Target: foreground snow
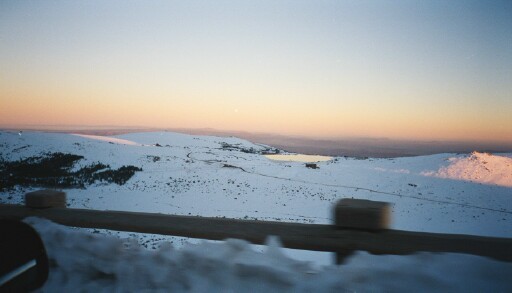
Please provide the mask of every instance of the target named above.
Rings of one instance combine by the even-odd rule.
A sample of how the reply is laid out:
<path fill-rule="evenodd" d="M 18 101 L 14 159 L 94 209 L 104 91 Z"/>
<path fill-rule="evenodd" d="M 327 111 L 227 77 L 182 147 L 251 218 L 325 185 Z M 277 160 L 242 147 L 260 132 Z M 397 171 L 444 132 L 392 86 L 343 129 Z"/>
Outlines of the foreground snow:
<path fill-rule="evenodd" d="M 374 256 L 364 253 L 357 253 L 343 266 L 328 266 L 314 270 L 309 263 L 291 259 L 285 256 L 276 240 L 271 239 L 268 247 L 262 252 L 255 251 L 248 242 L 237 240 L 229 240 L 217 243 L 204 242 L 198 245 L 188 245 L 178 250 L 168 243 L 162 243 L 157 251 L 142 249 L 136 242 L 123 240 L 111 236 L 95 235 L 55 224 L 47 220 L 29 217 L 25 221 L 32 225 L 40 234 L 46 247 L 52 267 L 48 281 L 42 289 L 43 292 L 71 292 L 77 290 L 88 292 L 139 292 L 143 291 L 182 292 L 343 292 L 412 292 L 454 291 L 465 292 L 510 292 L 512 288 L 512 263 L 504 263 L 480 257 L 458 254 L 435 254 L 425 253 L 409 256 Z"/>

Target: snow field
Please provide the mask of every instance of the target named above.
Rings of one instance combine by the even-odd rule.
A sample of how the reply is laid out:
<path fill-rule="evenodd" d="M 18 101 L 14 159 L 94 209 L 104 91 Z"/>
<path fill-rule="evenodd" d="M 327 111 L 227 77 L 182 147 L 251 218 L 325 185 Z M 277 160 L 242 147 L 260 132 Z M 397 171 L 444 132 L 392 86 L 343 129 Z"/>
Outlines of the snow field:
<path fill-rule="evenodd" d="M 78 163 L 82 166 L 101 161 L 115 169 L 127 164 L 143 168 L 124 185 L 97 183 L 85 189 L 66 189 L 69 207 L 104 210 L 118 210 L 218 217 L 325 224 L 332 223 L 332 209 L 337 200 L 346 197 L 392 202 L 392 228 L 403 230 L 505 237 L 512 237 L 512 208 L 510 204 L 512 189 L 499 182 L 507 182 L 510 154 L 442 154 L 427 156 L 389 159 L 361 159 L 337 157 L 330 161 L 317 163 L 321 169 L 307 169 L 302 162 L 279 162 L 270 160 L 259 154 L 242 152 L 241 149 L 264 150 L 265 146 L 231 137 L 196 136 L 166 132 L 128 134 L 99 140 L 94 138 L 57 133 L 29 133 L 0 132 L 0 156 L 6 160 L 15 160 L 51 152 L 62 152 L 82 155 L 86 158 Z M 90 229 L 103 234 L 109 234 L 124 238 L 130 236 L 144 248 L 157 249 L 163 239 L 170 240 L 176 248 L 200 241 L 176 237 Z M 313 261 L 317 265 L 326 265 L 332 262 L 331 254 L 302 251 L 284 250 L 285 254 L 296 259 Z M 38 188 L 20 188 L 0 194 L 0 203 L 22 203 L 24 193 Z M 493 180 L 480 181 L 456 175 L 468 173 L 483 166 L 490 170 Z M 444 170 L 467 170 L 458 173 Z M 233 147 L 225 148 L 226 143 Z"/>

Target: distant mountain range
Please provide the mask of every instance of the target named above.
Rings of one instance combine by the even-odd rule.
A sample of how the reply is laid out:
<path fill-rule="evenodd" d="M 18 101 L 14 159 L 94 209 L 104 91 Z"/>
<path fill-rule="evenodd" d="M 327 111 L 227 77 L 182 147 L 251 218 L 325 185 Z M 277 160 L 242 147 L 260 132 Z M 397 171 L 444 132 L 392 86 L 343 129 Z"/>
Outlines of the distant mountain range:
<path fill-rule="evenodd" d="M 387 158 L 436 154 L 441 153 L 469 153 L 473 151 L 499 153 L 512 151 L 512 142 L 460 141 L 448 141 L 434 140 L 430 141 L 363 137 L 324 139 L 266 133 L 256 133 L 241 131 L 220 130 L 209 128 L 162 128 L 105 126 L 89 127 L 39 126 L 30 127 L 26 126 L 21 128 L 9 127 L 2 129 L 9 130 L 19 130 L 59 132 L 109 136 L 140 132 L 169 131 L 197 135 L 209 135 L 225 137 L 232 136 L 248 140 L 255 143 L 261 143 L 291 152 L 310 154 L 334 156 L 365 157 Z"/>

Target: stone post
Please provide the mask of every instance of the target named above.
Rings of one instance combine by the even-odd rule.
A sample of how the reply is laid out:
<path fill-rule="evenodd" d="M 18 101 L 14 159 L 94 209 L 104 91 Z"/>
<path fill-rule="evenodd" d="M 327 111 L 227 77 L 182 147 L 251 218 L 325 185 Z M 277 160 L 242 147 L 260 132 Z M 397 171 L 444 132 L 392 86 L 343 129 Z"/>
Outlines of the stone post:
<path fill-rule="evenodd" d="M 377 232 L 390 228 L 390 204 L 386 202 L 372 201 L 368 200 L 344 198 L 338 201 L 334 210 L 334 216 L 336 229 L 352 229 L 373 232 Z M 336 263 L 339 264 L 343 262 L 347 257 L 353 253 L 353 248 L 346 248 L 348 249 L 336 252 Z"/>
<path fill-rule="evenodd" d="M 47 189 L 45 190 L 39 190 L 31 192 L 25 194 L 25 205 L 30 208 L 35 208 L 39 209 L 48 208 L 66 208 L 66 193 L 62 191 L 59 191 Z"/>

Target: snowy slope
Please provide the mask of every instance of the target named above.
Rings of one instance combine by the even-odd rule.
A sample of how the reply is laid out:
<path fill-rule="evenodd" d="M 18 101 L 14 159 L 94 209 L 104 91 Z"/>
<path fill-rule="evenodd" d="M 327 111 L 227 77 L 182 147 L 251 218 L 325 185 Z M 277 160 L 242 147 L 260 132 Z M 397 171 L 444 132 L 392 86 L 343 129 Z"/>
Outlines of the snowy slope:
<path fill-rule="evenodd" d="M 479 183 L 490 184 L 512 188 L 512 158 L 505 156 L 486 153 L 473 152 L 469 156 L 448 158 L 450 164 L 442 167 L 436 172 L 425 172 L 424 175 L 431 176 L 435 176 L 441 178 L 464 180 Z"/>
<path fill-rule="evenodd" d="M 393 206 L 393 228 L 406 230 L 440 232 L 512 237 L 512 207 L 511 203 L 512 188 L 478 181 L 457 180 L 461 177 L 442 176 L 444 170 L 451 170 L 458 162 L 473 161 L 472 155 L 441 154 L 429 156 L 388 159 L 361 159 L 339 157 L 330 161 L 318 163 L 320 169 L 307 169 L 303 163 L 272 161 L 259 154 L 243 152 L 243 148 L 263 151 L 266 147 L 233 137 L 196 136 L 167 132 L 125 134 L 106 141 L 88 137 L 64 134 L 31 132 L 27 133 L 0 132 L 0 155 L 8 161 L 49 152 L 65 152 L 84 156 L 81 165 L 99 162 L 110 164 L 113 169 L 127 164 L 142 167 L 143 171 L 137 173 L 123 186 L 112 184 L 96 184 L 84 189 L 66 189 L 70 207 L 104 210 L 118 210 L 270 220 L 315 223 L 332 223 L 332 205 L 341 198 L 350 197 L 391 202 Z M 0 202 L 21 203 L 26 190 L 17 189 L 8 193 L 0 193 Z M 490 166 L 492 160 L 487 157 L 463 168 Z M 147 246 L 152 246 L 158 238 L 143 236 Z M 490 169 L 494 177 L 507 182 L 507 177 Z M 511 154 L 492 156 L 500 162 Z M 510 174 L 510 167 L 506 168 L 503 174 Z"/>

